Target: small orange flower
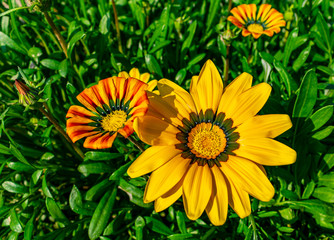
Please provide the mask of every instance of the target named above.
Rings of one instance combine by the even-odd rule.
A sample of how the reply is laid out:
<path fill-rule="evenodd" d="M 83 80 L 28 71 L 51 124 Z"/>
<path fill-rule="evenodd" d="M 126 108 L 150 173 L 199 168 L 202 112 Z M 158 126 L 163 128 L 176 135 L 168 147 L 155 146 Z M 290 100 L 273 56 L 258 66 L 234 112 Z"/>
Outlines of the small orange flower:
<path fill-rule="evenodd" d="M 88 148 L 97 149 L 110 148 L 118 132 L 126 138 L 134 132 L 133 127 L 133 122 L 136 117 L 142 116 L 146 113 L 148 105 L 148 100 L 146 92 L 148 85 L 142 81 L 135 78 L 112 77 L 99 81 L 98 84 L 86 89 L 76 97 L 86 108 L 74 105 L 70 107 L 66 116 L 68 118 L 67 123 L 67 133 L 73 142 L 85 137 L 87 137 L 84 143 L 84 147 Z"/>
<path fill-rule="evenodd" d="M 263 34 L 267 35 L 272 37 L 274 33 L 280 32 L 280 27 L 283 27 L 287 24 L 283 18 L 283 14 L 279 12 L 268 4 L 262 4 L 259 9 L 257 15 L 256 13 L 257 9 L 255 4 L 242 4 L 232 9 L 231 12 L 234 15 L 228 17 L 227 20 L 232 22 L 236 26 L 239 28 L 242 28 L 242 35 L 245 37 L 251 34 L 255 39 L 259 38 Z"/>

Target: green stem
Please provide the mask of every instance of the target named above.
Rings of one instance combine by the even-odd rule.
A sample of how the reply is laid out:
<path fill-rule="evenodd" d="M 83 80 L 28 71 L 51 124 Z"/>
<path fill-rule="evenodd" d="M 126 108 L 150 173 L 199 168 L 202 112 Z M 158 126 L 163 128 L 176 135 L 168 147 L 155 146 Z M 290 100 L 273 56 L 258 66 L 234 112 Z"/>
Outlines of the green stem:
<path fill-rule="evenodd" d="M 224 86 L 228 85 L 227 84 L 229 72 L 229 68 L 230 54 L 230 45 L 227 45 L 226 48 L 226 58 L 224 68 Z"/>
<path fill-rule="evenodd" d="M 112 4 L 114 15 L 115 24 L 117 37 L 118 43 L 118 48 L 121 53 L 123 53 L 122 45 L 121 40 L 121 36 L 119 27 L 118 16 L 116 7 L 115 2 L 116 1 L 112 0 Z"/>
<path fill-rule="evenodd" d="M 67 47 L 67 45 L 64 39 L 60 33 L 58 29 L 55 25 L 53 21 L 48 12 L 43 12 L 44 15 L 47 21 L 51 27 L 55 35 L 59 42 L 66 57 L 67 58 L 68 58 Z"/>
<path fill-rule="evenodd" d="M 80 148 L 76 145 L 73 142 L 66 133 L 53 116 L 42 107 L 39 108 L 39 109 L 48 119 L 55 127 L 58 132 L 67 140 L 75 151 L 80 157 L 82 159 L 84 159 L 84 155 Z M 46 109 L 48 109 L 46 104 L 44 102 L 43 105 Z"/>
<path fill-rule="evenodd" d="M 253 215 L 251 213 L 248 217 L 250 221 L 254 232 L 258 231 L 257 230 L 255 220 Z"/>
<path fill-rule="evenodd" d="M 131 134 L 128 138 L 130 141 L 131 142 L 142 152 L 146 151 L 145 150 L 141 143 L 135 139 Z"/>

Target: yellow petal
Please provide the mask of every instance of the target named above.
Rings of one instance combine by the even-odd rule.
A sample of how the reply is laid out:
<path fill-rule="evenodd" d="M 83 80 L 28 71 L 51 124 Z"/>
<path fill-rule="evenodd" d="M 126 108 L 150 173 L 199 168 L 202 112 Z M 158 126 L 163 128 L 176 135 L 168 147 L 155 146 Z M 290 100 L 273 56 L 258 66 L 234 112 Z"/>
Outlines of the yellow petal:
<path fill-rule="evenodd" d="M 236 19 L 243 25 L 245 24 L 246 17 L 245 19 L 244 17 L 240 12 L 238 8 L 239 7 L 236 7 L 232 9 L 231 12 Z"/>
<path fill-rule="evenodd" d="M 229 156 L 229 161 L 222 163 L 221 169 L 223 173 L 231 179 L 233 179 L 233 182 L 237 188 L 243 189 L 251 195 L 258 199 L 262 201 L 267 201 L 271 200 L 274 195 L 275 190 L 270 182 L 266 176 L 258 166 L 254 163 L 246 159 L 234 156 Z"/>
<path fill-rule="evenodd" d="M 177 128 L 170 124 L 157 118 L 150 116 L 145 116 L 140 118 L 136 118 L 133 126 L 139 137 L 142 141 L 150 145 L 175 145 L 181 142 L 176 138 L 177 133 L 181 132 Z"/>
<path fill-rule="evenodd" d="M 221 77 L 216 67 L 212 61 L 208 60 L 204 65 L 201 70 L 200 75 L 196 78 L 192 78 L 190 89 L 190 93 L 194 100 L 198 113 L 202 109 L 204 113 L 207 109 L 211 109 L 216 113 L 223 91 L 223 85 Z"/>
<path fill-rule="evenodd" d="M 261 83 L 247 90 L 237 97 L 235 104 L 235 108 L 226 113 L 226 118 L 231 118 L 233 121 L 233 126 L 237 126 L 252 117 L 256 115 L 261 109 L 266 102 L 269 97 L 271 90 L 271 86 L 266 83 Z"/>
<path fill-rule="evenodd" d="M 189 113 L 193 112 L 196 113 L 196 107 L 193 99 L 191 95 L 181 87 L 173 82 L 169 80 L 165 79 L 161 79 L 158 84 L 158 88 L 161 96 L 164 97 L 165 101 L 169 102 L 170 105 L 175 106 L 175 108 L 179 110 L 181 115 L 184 117 L 188 117 Z"/>
<path fill-rule="evenodd" d="M 251 212 L 251 208 L 249 196 L 247 192 L 242 189 L 236 187 L 233 181 L 233 179 L 231 179 L 226 175 L 227 180 L 226 182 L 229 194 L 228 196 L 229 200 L 229 204 L 233 210 L 237 213 L 240 218 L 244 218 L 248 216 Z"/>
<path fill-rule="evenodd" d="M 260 20 L 262 23 L 266 17 L 267 14 L 271 8 L 271 5 L 267 4 L 262 4 L 259 9 L 257 16 L 257 20 Z"/>
<path fill-rule="evenodd" d="M 213 224 L 217 226 L 222 225 L 225 223 L 227 215 L 228 209 L 228 194 L 226 182 L 224 177 L 222 173 L 216 165 L 211 168 L 211 170 L 214 180 L 214 185 L 212 194 L 208 204 L 206 208 L 206 212 L 210 220 Z"/>
<path fill-rule="evenodd" d="M 184 180 L 183 189 L 183 200 L 186 213 L 189 219 L 194 220 L 200 217 L 207 205 L 212 193 L 212 186 L 213 188 L 212 179 L 212 175 L 210 169 L 208 165 L 200 166 L 199 167 L 197 163 L 193 163 L 189 169 Z"/>
<path fill-rule="evenodd" d="M 245 72 L 244 72 L 232 81 L 225 89 L 219 105 L 218 112 L 225 112 L 223 113 L 231 112 L 231 109 L 236 106 L 236 97 L 251 87 L 253 77 L 249 74 Z"/>
<path fill-rule="evenodd" d="M 249 138 L 274 138 L 281 134 L 292 127 L 292 124 L 289 116 L 285 114 L 271 114 L 269 115 L 258 115 L 251 118 L 246 121 L 239 126 L 236 131 L 240 133 L 240 139 Z"/>
<path fill-rule="evenodd" d="M 234 153 L 238 156 L 242 157 L 263 165 L 271 166 L 286 165 L 294 163 L 296 160 L 296 152 L 289 147 L 279 142 L 272 139 L 266 138 L 258 138 L 254 139 L 247 139 L 237 140 L 240 145 L 238 149 L 234 150 Z"/>
<path fill-rule="evenodd" d="M 176 147 L 172 146 L 152 146 L 144 151 L 132 164 L 128 169 L 127 171 L 128 175 L 132 178 L 135 178 L 143 175 L 153 171 L 161 166 L 173 158 L 177 155 L 181 153 L 181 151 L 174 148 Z"/>
<path fill-rule="evenodd" d="M 149 182 L 146 187 L 144 197 L 144 202 L 150 202 L 155 200 L 163 195 L 174 187 L 182 178 L 186 173 L 189 167 L 191 159 L 185 159 L 179 154 L 172 159 L 154 171 L 153 172 L 150 177 Z"/>
<path fill-rule="evenodd" d="M 149 91 L 153 91 L 153 90 L 157 85 L 157 80 L 152 80 L 147 83 L 148 84 L 148 88 L 146 89 Z"/>
<path fill-rule="evenodd" d="M 159 212 L 164 210 L 174 203 L 177 200 L 181 197 L 182 193 L 182 188 L 183 180 L 181 179 L 173 188 L 163 195 L 156 200 L 154 206 L 156 212 Z"/>
<path fill-rule="evenodd" d="M 139 79 L 144 82 L 147 83 L 149 81 L 150 75 L 149 73 L 145 73 L 141 74 Z"/>
<path fill-rule="evenodd" d="M 122 77 L 126 79 L 130 76 L 129 75 L 126 71 L 123 71 L 119 73 L 118 76 L 118 77 Z"/>
<path fill-rule="evenodd" d="M 147 94 L 149 98 L 149 111 L 152 111 L 158 113 L 163 117 L 163 120 L 168 122 L 172 124 L 177 127 L 178 125 L 182 126 L 183 125 L 182 121 L 181 121 L 184 117 L 180 115 L 179 111 L 175 108 L 175 106 L 169 104 L 169 102 L 165 101 L 162 97 L 151 92 L 147 92 Z M 160 117 L 158 116 L 157 116 L 155 117 Z"/>
<path fill-rule="evenodd" d="M 135 79 L 140 79 L 140 73 L 138 69 L 139 68 L 132 68 L 129 73 L 130 77 L 137 78 Z"/>

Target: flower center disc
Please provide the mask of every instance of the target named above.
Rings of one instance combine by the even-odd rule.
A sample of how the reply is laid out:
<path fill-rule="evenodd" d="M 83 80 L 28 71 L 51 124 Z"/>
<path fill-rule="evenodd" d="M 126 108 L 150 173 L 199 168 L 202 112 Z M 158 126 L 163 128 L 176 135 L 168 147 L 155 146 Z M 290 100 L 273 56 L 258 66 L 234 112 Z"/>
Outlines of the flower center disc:
<path fill-rule="evenodd" d="M 188 136 L 188 146 L 191 150 L 192 153 L 196 155 L 196 157 L 209 159 L 213 159 L 217 157 L 221 152 L 223 152 L 226 146 L 226 140 L 224 131 L 220 128 L 218 126 L 207 123 L 202 123 L 195 126 L 191 131 Z"/>
<path fill-rule="evenodd" d="M 255 23 L 254 24 L 250 24 L 247 28 L 248 31 L 255 33 L 262 33 L 263 31 L 264 30 L 262 25 Z"/>
<path fill-rule="evenodd" d="M 127 114 L 123 111 L 121 110 L 117 110 L 112 112 L 103 118 L 101 124 L 102 127 L 105 131 L 114 132 L 123 127 L 125 123 L 127 118 Z"/>

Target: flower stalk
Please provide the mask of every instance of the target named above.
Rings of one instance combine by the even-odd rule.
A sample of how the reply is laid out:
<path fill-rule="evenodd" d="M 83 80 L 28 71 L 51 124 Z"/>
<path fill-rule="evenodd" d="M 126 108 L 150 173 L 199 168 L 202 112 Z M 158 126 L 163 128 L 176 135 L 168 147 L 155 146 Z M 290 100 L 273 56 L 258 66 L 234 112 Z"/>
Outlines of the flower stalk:
<path fill-rule="evenodd" d="M 116 7 L 115 2 L 116 1 L 112 0 L 112 4 L 114 15 L 115 24 L 117 37 L 118 43 L 118 48 L 121 54 L 122 53 L 123 53 L 122 45 L 121 40 L 121 36 L 119 27 L 118 16 Z"/>
<path fill-rule="evenodd" d="M 74 150 L 80 158 L 84 159 L 84 155 L 80 148 L 77 146 L 76 146 L 63 129 L 59 124 L 55 118 L 47 111 L 44 109 L 48 109 L 46 103 L 42 103 L 44 104 L 40 107 L 38 109 L 41 113 L 47 117 L 50 122 L 54 125 L 56 129 L 70 144 Z"/>
<path fill-rule="evenodd" d="M 135 139 L 131 134 L 128 138 L 130 141 L 131 142 L 141 151 L 139 152 L 144 152 L 145 150 L 141 143 Z"/>
<path fill-rule="evenodd" d="M 58 29 L 55 25 L 52 19 L 47 11 L 43 11 L 43 13 L 48 23 L 51 27 L 57 39 L 60 44 L 63 51 L 66 57 L 67 58 L 68 58 L 67 47 L 66 41 L 64 39 L 60 33 Z"/>

